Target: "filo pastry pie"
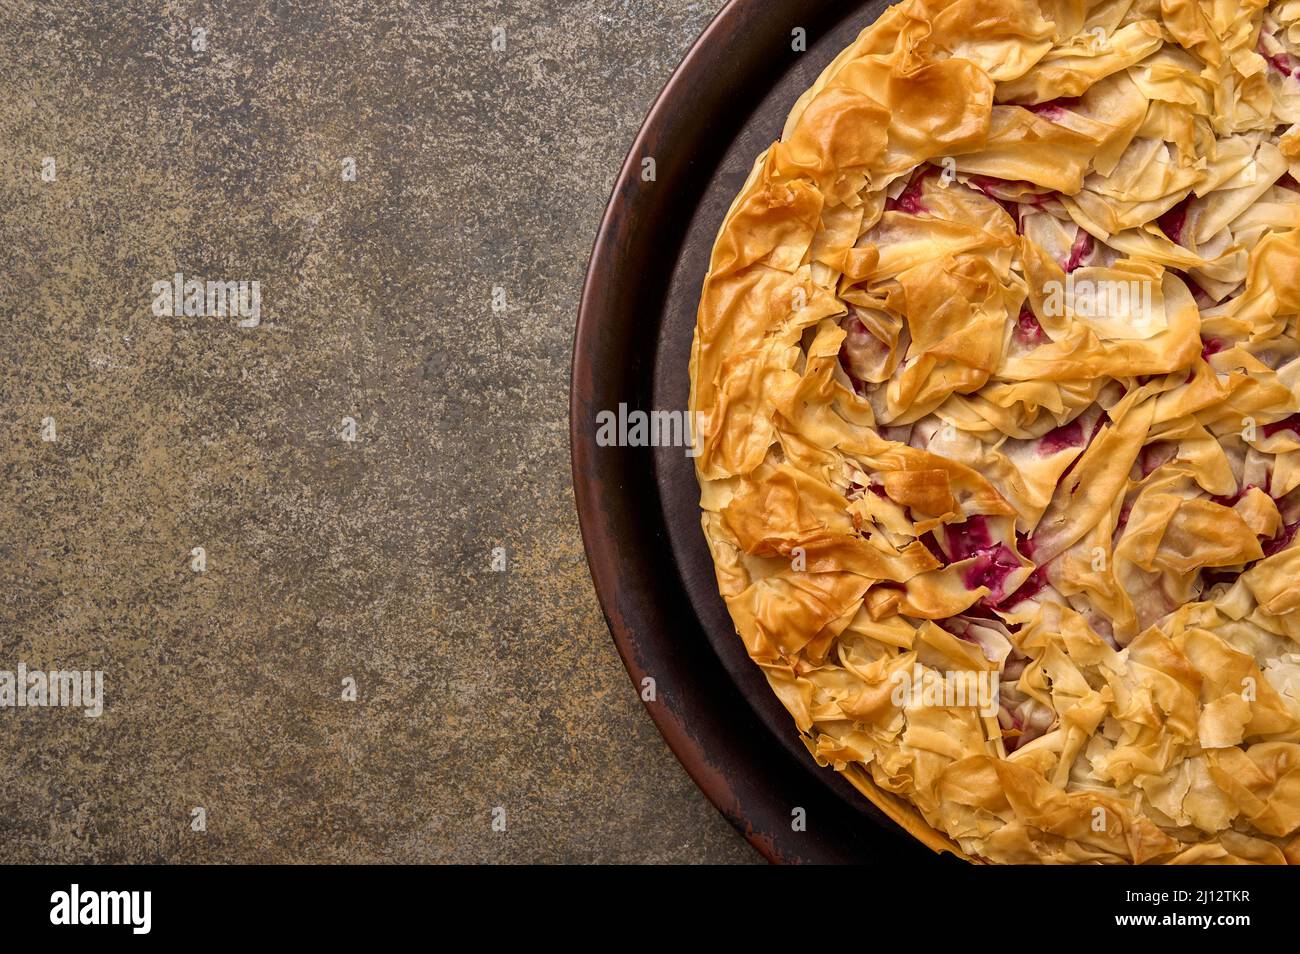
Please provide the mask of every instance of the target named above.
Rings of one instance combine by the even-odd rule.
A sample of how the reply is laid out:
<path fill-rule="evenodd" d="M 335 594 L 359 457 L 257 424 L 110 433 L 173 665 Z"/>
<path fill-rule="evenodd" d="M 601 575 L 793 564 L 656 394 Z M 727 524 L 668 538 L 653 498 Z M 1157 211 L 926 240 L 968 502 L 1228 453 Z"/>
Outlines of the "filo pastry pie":
<path fill-rule="evenodd" d="M 999 863 L 1300 863 L 1300 331 L 1300 2 L 1025 2 L 1021 0 L 914 0 L 890 8 L 843 51 L 793 107 L 780 140 L 760 157 L 720 229 L 702 295 L 691 362 L 692 410 L 703 425 L 698 467 L 704 530 L 737 632 L 818 762 L 843 773 L 870 800 L 929 846 Z M 975 705 L 942 688 L 975 675 L 997 693 Z M 898 690 L 914 678 L 948 681 L 933 693 Z"/>

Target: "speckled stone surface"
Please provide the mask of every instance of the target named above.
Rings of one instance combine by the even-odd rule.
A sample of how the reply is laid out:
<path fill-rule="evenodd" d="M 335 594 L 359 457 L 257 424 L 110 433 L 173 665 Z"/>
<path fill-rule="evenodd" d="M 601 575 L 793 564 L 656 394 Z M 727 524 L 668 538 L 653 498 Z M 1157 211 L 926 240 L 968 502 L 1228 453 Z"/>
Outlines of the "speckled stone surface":
<path fill-rule="evenodd" d="M 0 709 L 0 848 L 6 861 L 181 862 L 750 862 L 759 858 L 692 786 L 643 711 L 601 619 L 582 554 L 569 481 L 566 386 L 577 299 L 590 245 L 616 170 L 647 107 L 720 0 L 448 2 L 3 2 L 0 24 L 0 422 L 0 667 L 103 669 L 106 711 L 96 720 L 72 709 Z M 151 286 L 180 272 L 190 279 L 260 282 L 260 324 L 242 329 L 232 317 L 156 316 Z M 491 571 L 494 547 L 504 548 L 506 573 Z M 192 569 L 192 548 L 205 548 L 206 571 Z"/>

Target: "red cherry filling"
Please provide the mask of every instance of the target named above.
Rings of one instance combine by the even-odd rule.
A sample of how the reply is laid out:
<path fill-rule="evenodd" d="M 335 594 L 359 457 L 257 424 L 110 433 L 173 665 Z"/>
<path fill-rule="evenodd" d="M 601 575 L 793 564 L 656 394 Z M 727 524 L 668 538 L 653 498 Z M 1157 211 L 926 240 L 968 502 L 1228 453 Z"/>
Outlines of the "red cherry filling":
<path fill-rule="evenodd" d="M 973 515 L 961 524 L 951 524 L 944 527 L 946 548 L 953 562 L 963 560 L 995 546 L 985 517 L 981 515 Z"/>
<path fill-rule="evenodd" d="M 1143 477 L 1148 476 L 1158 468 L 1177 457 L 1178 447 L 1175 442 L 1158 441 L 1144 446 L 1139 454 L 1139 463 Z"/>
<path fill-rule="evenodd" d="M 988 588 L 990 592 L 984 600 L 992 606 L 1005 596 L 1006 579 L 1022 566 L 1014 551 L 1003 542 L 994 538 L 988 525 L 987 518 L 981 515 L 973 515 L 961 524 L 951 524 L 944 527 L 946 558 L 941 551 L 935 555 L 945 564 L 971 560 L 970 564 L 962 569 L 962 579 L 968 589 Z"/>
<path fill-rule="evenodd" d="M 1038 566 L 1019 588 L 1000 602 L 1000 606 L 1009 608 L 1035 596 L 1048 586 L 1048 580 L 1046 572 L 1046 566 Z"/>
<path fill-rule="evenodd" d="M 1064 118 L 1071 111 L 1077 108 L 1081 101 L 1079 97 L 1062 97 L 1037 104 L 1026 105 L 1022 107 L 1054 122 Z"/>
<path fill-rule="evenodd" d="M 1023 305 L 1018 316 L 1014 333 L 1016 340 L 1027 345 L 1037 345 L 1047 340 L 1047 336 L 1039 321 L 1028 305 Z"/>
<path fill-rule="evenodd" d="M 1300 526 L 1300 521 L 1284 525 L 1276 536 L 1260 544 L 1266 557 L 1272 556 L 1290 546 L 1293 541 Z"/>
<path fill-rule="evenodd" d="M 1064 271 L 1068 273 L 1078 268 L 1093 251 L 1095 246 L 1093 236 L 1082 229 L 1079 229 L 1067 259 L 1063 264 Z"/>
<path fill-rule="evenodd" d="M 1191 200 L 1190 194 L 1157 219 L 1157 224 L 1169 239 L 1176 244 L 1182 245 L 1183 233 L 1185 228 L 1189 204 Z"/>
<path fill-rule="evenodd" d="M 976 554 L 973 563 L 963 571 L 963 580 L 968 589 L 976 589 L 984 585 L 990 590 L 988 600 L 996 604 L 1004 595 L 1006 581 L 1010 575 L 1021 567 L 1013 552 L 1004 543 L 999 543 L 995 549 L 982 551 Z"/>
<path fill-rule="evenodd" d="M 1286 77 L 1292 77 L 1296 71 L 1296 67 L 1292 59 L 1288 54 L 1281 52 L 1273 54 L 1266 52 L 1261 41 L 1257 48 L 1257 52 L 1268 62 L 1271 67 Z"/>
<path fill-rule="evenodd" d="M 1041 438 L 1039 444 L 1039 453 L 1043 456 L 1049 456 L 1069 448 L 1084 446 L 1085 440 L 1081 421 L 1077 419 L 1050 431 Z"/>
<path fill-rule="evenodd" d="M 942 566 L 947 566 L 951 562 L 940 546 L 933 532 L 928 532 L 919 538 L 923 544 Z"/>
<path fill-rule="evenodd" d="M 884 207 L 885 211 L 897 211 L 913 215 L 920 215 L 928 211 L 923 202 L 923 189 L 925 180 L 937 172 L 932 166 L 924 166 L 914 172 L 902 192 L 895 198 L 886 200 Z"/>
<path fill-rule="evenodd" d="M 1266 438 L 1285 431 L 1289 431 L 1300 437 L 1300 413 L 1293 414 L 1282 420 L 1260 426 L 1260 433 Z"/>

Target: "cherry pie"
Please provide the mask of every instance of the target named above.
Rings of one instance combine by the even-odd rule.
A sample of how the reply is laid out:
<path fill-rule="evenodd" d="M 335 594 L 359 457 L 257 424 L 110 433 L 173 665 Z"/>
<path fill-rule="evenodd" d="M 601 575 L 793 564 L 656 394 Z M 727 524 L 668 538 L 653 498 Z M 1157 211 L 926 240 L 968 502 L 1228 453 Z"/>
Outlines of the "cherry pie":
<path fill-rule="evenodd" d="M 891 7 L 833 62 L 794 106 L 780 140 L 760 157 L 719 232 L 702 295 L 691 363 L 692 408 L 704 423 L 698 465 L 704 533 L 737 631 L 818 762 L 844 773 L 863 794 L 928 845 L 980 861 L 1004 863 L 1300 863 L 1300 143 L 1300 2 L 914 0 Z M 976 676 L 988 699 L 900 690 L 920 681 Z"/>

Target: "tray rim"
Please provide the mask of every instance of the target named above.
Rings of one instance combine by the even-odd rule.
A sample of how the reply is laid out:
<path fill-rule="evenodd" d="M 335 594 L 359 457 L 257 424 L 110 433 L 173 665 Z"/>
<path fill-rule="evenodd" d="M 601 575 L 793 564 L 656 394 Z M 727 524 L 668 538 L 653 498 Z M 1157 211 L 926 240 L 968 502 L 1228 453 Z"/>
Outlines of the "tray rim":
<path fill-rule="evenodd" d="M 601 475 L 619 474 L 619 466 L 598 454 L 591 421 L 599 390 L 610 390 L 595 361 L 605 322 L 618 311 L 620 267 L 626 267 L 636 228 L 649 222 L 647 232 L 670 227 L 661 223 L 670 203 L 643 200 L 641 158 L 656 155 L 656 147 L 700 131 L 700 116 L 734 101 L 726 92 L 735 86 L 734 66 L 739 62 L 751 74 L 779 76 L 770 61 L 751 56 L 763 44 L 754 40 L 755 31 L 788 31 L 791 24 L 838 23 L 872 0 L 729 0 L 701 32 L 654 100 L 636 134 L 615 179 L 588 262 L 576 324 L 570 378 L 570 450 L 574 495 L 586 557 L 603 615 L 638 696 L 649 665 L 663 662 L 664 649 L 654 645 L 657 635 L 644 618 L 648 583 L 620 572 L 624 562 L 614 524 L 632 505 L 603 499 Z M 881 845 L 864 846 L 857 833 L 834 828 L 816 836 L 790 834 L 788 805 L 778 797 L 800 787 L 788 775 L 774 783 L 764 748 L 780 741 L 748 740 L 743 754 L 727 751 L 740 730 L 719 728 L 716 709 L 702 712 L 697 704 L 665 698 L 643 704 L 678 762 L 715 807 L 769 862 L 860 862 L 877 855 L 877 850 L 902 836 L 909 846 L 916 844 L 889 821 Z M 660 165 L 659 183 L 665 185 L 699 171 L 692 156 L 684 172 L 680 157 Z M 747 760 L 749 773 L 736 773 L 733 764 Z M 675 255 L 681 250 L 686 228 L 671 247 Z M 734 127 L 737 136 L 753 115 L 747 114 Z M 701 89 L 714 99 L 701 108 Z M 819 797 L 841 799 L 827 789 Z M 810 766 L 796 765 L 797 773 L 808 773 Z M 744 698 L 733 682 L 728 688 Z M 653 367 L 648 379 L 657 381 Z"/>
<path fill-rule="evenodd" d="M 710 51 L 734 33 L 747 8 L 744 0 L 727 0 L 690 46 L 643 118 L 615 179 L 587 263 L 574 335 L 570 374 L 569 430 L 572 482 L 586 560 L 602 612 L 628 676 L 640 697 L 641 680 L 646 674 L 639 661 L 635 638 L 611 596 L 619 587 L 612 544 L 595 516 L 600 503 L 590 482 L 580 478 L 593 437 L 582 428 L 578 384 L 592 373 L 584 343 L 595 334 L 604 296 L 602 263 L 613 257 L 625 226 L 621 206 L 634 200 L 630 186 L 640 174 L 641 158 L 649 154 L 648 144 L 660 140 L 669 127 L 682 120 L 675 108 L 687 85 L 701 75 Z M 703 745 L 668 706 L 647 704 L 643 705 L 678 762 L 713 805 L 770 863 L 783 860 L 772 841 L 761 836 L 736 813 L 735 799 L 724 778 L 709 768 Z"/>

